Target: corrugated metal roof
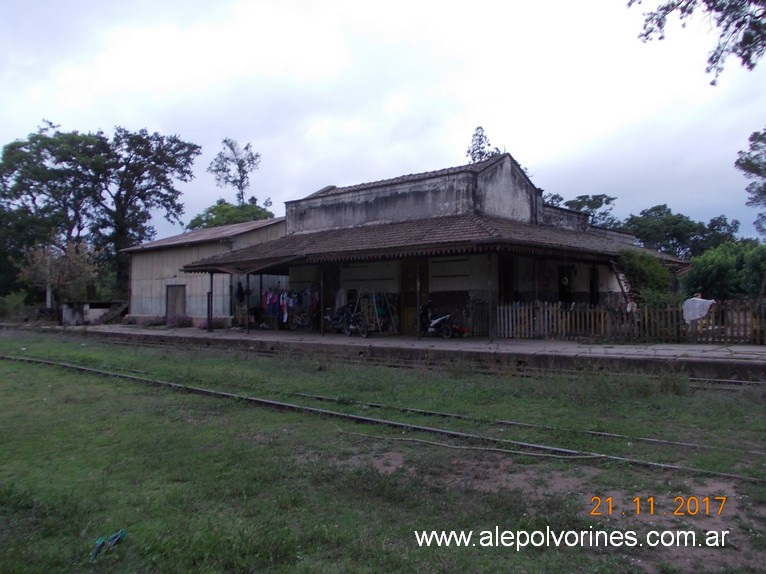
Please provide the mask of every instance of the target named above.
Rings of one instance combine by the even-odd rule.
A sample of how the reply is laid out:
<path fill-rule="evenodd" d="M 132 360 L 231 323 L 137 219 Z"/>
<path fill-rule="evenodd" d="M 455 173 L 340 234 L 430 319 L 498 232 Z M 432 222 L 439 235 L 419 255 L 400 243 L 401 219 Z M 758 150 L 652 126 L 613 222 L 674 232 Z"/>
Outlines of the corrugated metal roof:
<path fill-rule="evenodd" d="M 203 229 L 185 232 L 181 234 L 150 242 L 124 249 L 123 252 L 131 253 L 203 243 L 226 241 L 242 234 L 284 221 L 286 217 L 277 217 L 268 219 L 251 221 Z"/>

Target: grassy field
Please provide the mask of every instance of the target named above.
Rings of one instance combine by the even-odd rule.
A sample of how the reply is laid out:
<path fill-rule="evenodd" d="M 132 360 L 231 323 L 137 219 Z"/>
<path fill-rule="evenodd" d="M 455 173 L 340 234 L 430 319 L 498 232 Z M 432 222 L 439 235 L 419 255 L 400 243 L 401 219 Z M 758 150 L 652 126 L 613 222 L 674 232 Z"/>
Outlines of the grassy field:
<path fill-rule="evenodd" d="M 598 460 L 563 460 L 480 450 L 488 446 L 307 415 L 259 409 L 241 401 L 208 398 L 55 367 L 0 361 L 0 572 L 688 572 L 758 572 L 766 559 L 766 486 L 761 483 Z M 766 457 L 745 451 L 766 451 L 766 394 L 754 388 L 735 393 L 694 390 L 679 378 L 609 377 L 595 374 L 576 379 L 473 375 L 468 366 L 444 372 L 361 367 L 280 357 L 265 359 L 238 353 L 137 349 L 90 340 L 6 332 L 0 334 L 0 354 L 57 360 L 185 384 L 498 437 L 766 478 Z M 652 530 L 730 531 L 724 548 L 583 547 L 419 547 L 413 531 L 452 530 L 495 531 L 636 531 L 640 537 Z M 582 434 L 583 429 L 707 444 L 707 449 L 672 448 L 628 439 L 605 439 Z M 402 406 L 458 413 L 473 417 L 465 420 L 435 419 L 396 411 Z M 673 516 L 676 498 L 713 501 L 710 510 Z M 90 558 L 97 539 L 124 529 L 127 533 L 120 543 Z M 498 426 L 495 418 L 554 426 L 556 430 Z M 335 397 L 335 403 L 318 403 L 300 393 Z M 601 516 L 593 516 L 594 496 L 602 498 Z M 356 402 L 374 401 L 390 408 L 371 409 Z M 728 499 L 720 516 L 714 497 Z M 647 513 L 648 497 L 654 497 L 655 514 Z M 641 499 L 643 512 L 636 517 L 635 498 Z M 615 508 L 607 514 L 606 498 Z"/>

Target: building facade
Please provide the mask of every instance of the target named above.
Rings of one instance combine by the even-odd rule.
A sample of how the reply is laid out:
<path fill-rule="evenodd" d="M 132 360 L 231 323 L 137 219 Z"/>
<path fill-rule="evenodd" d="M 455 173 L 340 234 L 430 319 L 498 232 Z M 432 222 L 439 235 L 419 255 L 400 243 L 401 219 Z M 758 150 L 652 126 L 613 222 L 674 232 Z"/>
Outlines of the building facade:
<path fill-rule="evenodd" d="M 208 273 L 229 269 L 244 274 L 280 273 L 289 275 L 291 289 L 299 292 L 305 289 L 320 293 L 322 309 L 357 300 L 375 324 L 380 313 L 387 315 L 386 329 L 412 333 L 420 305 L 428 301 L 435 312 L 454 312 L 475 335 L 491 332 L 493 310 L 498 304 L 529 301 L 560 302 L 573 305 L 627 305 L 629 296 L 614 263 L 624 249 L 636 249 L 632 235 L 588 226 L 588 214 L 543 204 L 542 191 L 534 186 L 518 163 L 508 154 L 501 154 L 479 163 L 345 187 L 328 186 L 300 200 L 286 202 L 286 235 L 278 240 L 202 259 L 183 267 L 186 271 Z"/>
<path fill-rule="evenodd" d="M 217 319 L 228 320 L 235 315 L 237 288 L 242 279 L 235 271 L 225 271 L 204 275 L 182 271 L 184 265 L 216 255 L 225 254 L 249 246 L 277 239 L 285 235 L 285 218 L 281 217 L 192 231 L 126 249 L 131 257 L 131 266 L 128 320 L 138 321 L 171 320 L 178 317 L 189 317 L 194 324 L 201 324 L 208 319 L 208 293 L 212 293 L 212 316 Z M 288 278 L 266 275 L 266 288 L 286 283 Z M 255 305 L 259 301 L 255 298 L 247 306 Z"/>

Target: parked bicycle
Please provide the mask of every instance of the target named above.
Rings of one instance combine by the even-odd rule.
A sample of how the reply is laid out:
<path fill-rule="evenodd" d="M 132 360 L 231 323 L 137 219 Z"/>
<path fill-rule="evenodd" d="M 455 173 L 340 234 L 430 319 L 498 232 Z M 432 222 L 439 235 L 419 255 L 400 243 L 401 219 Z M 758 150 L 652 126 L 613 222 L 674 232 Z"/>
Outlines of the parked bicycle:
<path fill-rule="evenodd" d="M 299 329 L 311 330 L 312 326 L 312 319 L 310 313 L 303 311 L 304 312 L 292 313 L 288 316 L 288 329 L 292 331 Z"/>
<path fill-rule="evenodd" d="M 349 307 L 346 312 L 346 317 L 344 323 L 344 330 L 349 337 L 356 333 L 360 334 L 363 338 L 367 338 L 369 326 L 363 312 L 359 310 L 355 311 Z"/>
<path fill-rule="evenodd" d="M 345 332 L 345 326 L 347 314 L 349 306 L 345 305 L 337 309 L 333 315 L 331 308 L 327 308 L 323 317 L 324 327 L 324 332 L 333 331 L 337 333 Z"/>
<path fill-rule="evenodd" d="M 356 307 L 353 303 L 338 308 L 333 315 L 330 308 L 326 309 L 323 319 L 325 331 L 333 331 L 337 333 L 343 332 L 350 336 L 356 333 L 366 338 L 369 333 L 369 326 L 363 311 L 354 309 Z"/>

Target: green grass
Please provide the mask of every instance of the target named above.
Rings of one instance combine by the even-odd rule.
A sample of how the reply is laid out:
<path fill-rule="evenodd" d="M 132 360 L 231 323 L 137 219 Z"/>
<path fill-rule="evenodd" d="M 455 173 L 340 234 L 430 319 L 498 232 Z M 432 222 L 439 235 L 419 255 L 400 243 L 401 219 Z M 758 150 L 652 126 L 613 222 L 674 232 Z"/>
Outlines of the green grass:
<path fill-rule="evenodd" d="M 620 490 L 627 497 L 707 493 L 700 478 L 609 463 L 581 464 L 448 449 L 394 440 L 412 438 L 456 443 L 423 435 L 253 407 L 243 402 L 208 398 L 56 368 L 3 361 L 0 370 L 0 572 L 588 572 L 643 572 L 635 558 L 672 568 L 672 561 L 637 550 L 560 549 L 418 548 L 412 531 L 503 528 L 517 530 L 624 528 L 619 522 L 590 518 L 590 496 Z M 730 394 L 691 391 L 680 380 L 616 379 L 596 374 L 578 379 L 537 380 L 443 372 L 366 368 L 316 361 L 256 358 L 246 353 L 186 352 L 130 348 L 87 340 L 30 336 L 0 339 L 0 353 L 49 358 L 193 385 L 198 385 L 405 421 L 604 452 L 630 453 L 659 461 L 663 456 L 702 466 L 764 475 L 763 457 L 746 462 L 724 451 L 677 451 L 589 437 L 581 434 L 513 428 L 502 430 L 486 421 L 503 418 L 567 427 L 715 443 L 723 446 L 764 445 L 763 397 L 752 391 Z M 766 487 L 731 483 L 729 492 L 742 500 L 740 548 L 766 553 L 761 534 Z M 360 408 L 354 400 L 470 414 L 480 420 L 462 422 Z M 97 538 L 125 528 L 126 539 L 91 562 L 88 556 Z M 342 398 L 341 404 L 317 403 L 293 396 L 298 391 Z M 581 480 L 576 491 L 549 489 L 558 475 Z M 379 462 L 395 452 L 404 462 L 391 472 L 381 472 Z M 532 473 L 526 484 L 503 487 L 501 481 L 518 473 Z M 342 433 L 338 430 L 388 438 L 380 440 Z M 480 487 L 493 479 L 500 481 L 495 489 Z"/>

